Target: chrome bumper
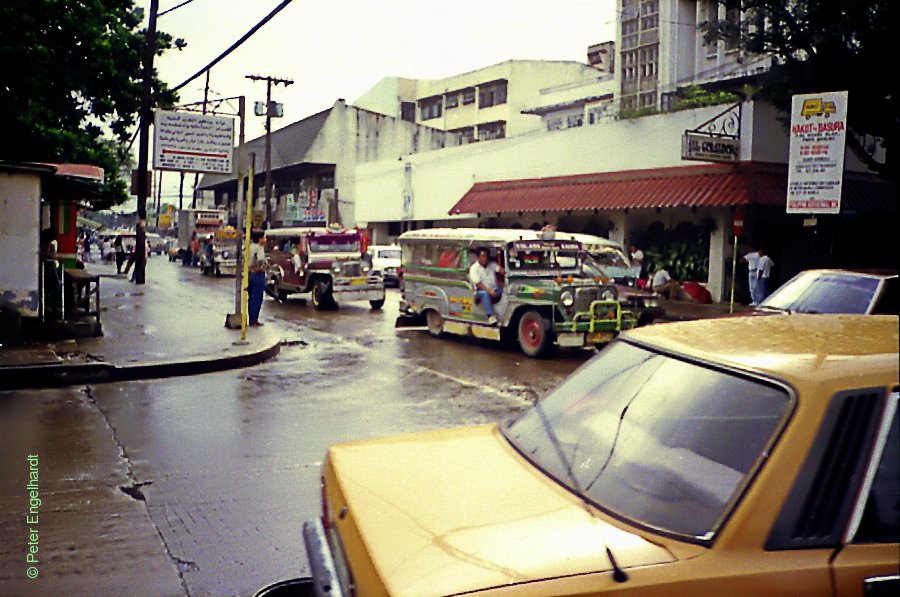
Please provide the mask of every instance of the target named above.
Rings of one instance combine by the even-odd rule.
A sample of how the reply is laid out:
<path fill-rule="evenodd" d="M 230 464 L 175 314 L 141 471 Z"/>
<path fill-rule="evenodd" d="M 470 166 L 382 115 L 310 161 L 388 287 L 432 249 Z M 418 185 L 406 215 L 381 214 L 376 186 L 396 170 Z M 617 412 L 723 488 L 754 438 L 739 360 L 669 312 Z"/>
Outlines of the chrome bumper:
<path fill-rule="evenodd" d="M 311 570 L 315 595 L 319 597 L 343 597 L 345 594 L 341 585 L 324 527 L 319 519 L 305 523 L 303 527 L 303 535 Z"/>

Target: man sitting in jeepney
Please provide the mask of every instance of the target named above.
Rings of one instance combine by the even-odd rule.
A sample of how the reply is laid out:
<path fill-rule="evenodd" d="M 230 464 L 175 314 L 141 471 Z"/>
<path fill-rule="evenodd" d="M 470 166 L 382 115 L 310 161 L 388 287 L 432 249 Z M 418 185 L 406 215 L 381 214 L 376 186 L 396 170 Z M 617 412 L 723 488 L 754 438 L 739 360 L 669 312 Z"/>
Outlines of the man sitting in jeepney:
<path fill-rule="evenodd" d="M 483 305 L 490 325 L 496 325 L 498 321 L 493 313 L 493 303 L 499 301 L 503 294 L 504 280 L 504 272 L 502 267 L 496 262 L 490 260 L 490 254 L 487 248 L 479 248 L 477 260 L 469 269 L 469 279 L 475 290 L 475 302 Z"/>

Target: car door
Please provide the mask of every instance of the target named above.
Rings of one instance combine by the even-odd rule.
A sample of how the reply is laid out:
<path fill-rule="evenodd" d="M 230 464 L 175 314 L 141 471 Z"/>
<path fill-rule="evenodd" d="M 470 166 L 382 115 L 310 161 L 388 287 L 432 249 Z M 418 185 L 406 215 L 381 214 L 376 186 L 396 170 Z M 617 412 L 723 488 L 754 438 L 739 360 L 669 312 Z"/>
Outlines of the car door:
<path fill-rule="evenodd" d="M 839 597 L 852 596 L 896 595 L 900 586 L 898 571 L 900 567 L 900 452 L 900 436 L 898 432 L 898 394 L 896 390 L 888 396 L 861 490 L 845 533 L 844 547 L 838 551 L 832 562 L 832 574 L 834 581 L 834 595 Z"/>

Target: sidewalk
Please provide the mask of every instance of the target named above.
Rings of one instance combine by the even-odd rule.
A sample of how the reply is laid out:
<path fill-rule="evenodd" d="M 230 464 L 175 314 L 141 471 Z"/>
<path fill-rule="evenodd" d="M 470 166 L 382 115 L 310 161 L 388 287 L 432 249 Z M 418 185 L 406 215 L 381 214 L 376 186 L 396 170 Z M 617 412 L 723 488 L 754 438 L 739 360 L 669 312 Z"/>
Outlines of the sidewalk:
<path fill-rule="evenodd" d="M 730 302 L 703 304 L 692 301 L 676 300 L 663 300 L 659 303 L 665 311 L 665 315 L 657 321 L 661 322 L 665 321 L 669 322 L 716 318 L 730 315 Z M 743 304 L 735 303 L 733 313 L 737 315 L 752 311 L 752 307 Z"/>
<path fill-rule="evenodd" d="M 197 374 L 255 365 L 279 353 L 280 340 L 266 328 L 248 328 L 246 345 L 239 345 L 240 331 L 224 328 L 225 316 L 234 308 L 231 300 L 197 309 L 191 293 L 190 283 L 179 282 L 161 268 L 171 265 L 158 257 L 148 262 L 147 282 L 143 285 L 130 284 L 126 276 L 115 274 L 115 265 L 87 264 L 89 273 L 100 275 L 102 337 L 85 338 L 47 343 L 34 343 L 11 347 L 0 347 L 0 389 L 53 387 L 73 384 L 118 381 Z"/>

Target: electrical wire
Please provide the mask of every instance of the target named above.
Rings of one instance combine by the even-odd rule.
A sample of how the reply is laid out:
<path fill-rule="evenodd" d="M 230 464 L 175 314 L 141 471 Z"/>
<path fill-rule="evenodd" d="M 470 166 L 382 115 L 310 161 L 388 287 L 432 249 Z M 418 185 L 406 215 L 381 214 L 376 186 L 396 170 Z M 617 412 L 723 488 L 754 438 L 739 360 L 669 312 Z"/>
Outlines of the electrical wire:
<path fill-rule="evenodd" d="M 180 8 L 194 1 L 195 0 L 186 0 L 178 5 L 164 11 L 156 13 L 158 18 L 164 15 Z"/>

